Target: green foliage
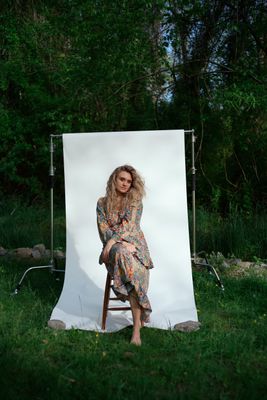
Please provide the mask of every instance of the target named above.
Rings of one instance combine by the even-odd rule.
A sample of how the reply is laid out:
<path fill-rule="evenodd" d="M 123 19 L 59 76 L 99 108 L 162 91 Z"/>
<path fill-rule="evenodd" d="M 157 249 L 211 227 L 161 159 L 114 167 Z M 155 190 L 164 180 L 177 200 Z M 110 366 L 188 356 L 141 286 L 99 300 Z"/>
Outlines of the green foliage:
<path fill-rule="evenodd" d="M 0 95 L 0 153 L 1 193 L 21 195 L 26 202 L 38 198 L 42 203 L 47 189 L 49 134 L 54 133 L 95 131 L 195 128 L 197 136 L 196 166 L 198 173 L 198 198 L 202 205 L 209 205 L 212 198 L 212 210 L 229 213 L 230 205 L 251 214 L 255 208 L 266 203 L 267 183 L 267 143 L 266 36 L 267 10 L 265 2 L 221 2 L 184 0 L 168 1 L 157 0 L 113 1 L 102 0 L 24 1 L 5 1 L 0 15 Z"/>
<path fill-rule="evenodd" d="M 0 173 L 3 178 L 1 183 L 2 191 L 6 193 L 23 193 L 24 198 L 33 199 L 45 190 L 48 171 L 48 146 L 49 134 L 69 132 L 123 130 L 152 128 L 154 124 L 154 110 L 151 90 L 147 88 L 148 76 L 152 77 L 156 58 L 152 51 L 150 28 L 157 17 L 156 7 L 157 2 L 150 3 L 143 0 L 132 2 L 122 2 L 93 1 L 27 2 L 22 9 L 19 2 L 7 4 L 3 8 L 0 27 L 2 58 L 0 69 L 0 90 L 1 94 L 0 109 L 1 155 Z"/>
<path fill-rule="evenodd" d="M 256 213 L 243 212 L 232 206 L 229 215 L 223 216 L 217 211 L 210 212 L 200 207 L 197 208 L 196 217 L 196 230 L 197 252 L 204 250 L 206 253 L 219 252 L 225 256 L 234 255 L 244 260 L 254 260 L 255 257 L 266 259 L 267 234 L 267 218 L 266 213 L 260 211 Z M 0 245 L 7 249 L 13 249 L 19 247 L 31 247 L 39 243 L 44 243 L 48 249 L 50 246 L 50 210 L 48 205 L 45 207 L 35 203 L 30 206 L 17 200 L 3 199 L 0 203 L 1 214 L 0 215 Z M 55 248 L 61 248 L 65 249 L 65 240 L 66 232 L 65 223 L 64 204 L 55 206 L 54 213 L 54 242 Z M 190 220 L 190 230 L 192 227 L 192 216 L 189 212 Z"/>
<path fill-rule="evenodd" d="M 219 252 L 226 256 L 233 255 L 244 260 L 252 260 L 256 256 L 266 260 L 267 232 L 267 218 L 266 213 L 255 213 L 253 214 L 236 210 L 236 208 L 232 208 L 228 216 L 222 216 L 215 212 L 211 213 L 199 207 L 196 214 L 196 226 L 197 252 L 205 250 L 208 253 L 215 253 Z"/>
<path fill-rule="evenodd" d="M 221 252 L 219 252 L 215 253 L 214 251 L 209 254 L 208 256 L 208 260 L 209 264 L 213 266 L 217 271 L 224 272 L 227 267 L 227 265 L 225 261 L 225 258 Z"/>
<path fill-rule="evenodd" d="M 50 211 L 49 206 L 45 207 L 38 205 L 33 205 L 29 207 L 28 205 L 17 200 L 13 201 L 4 199 L 0 203 L 1 214 L 0 215 L 0 245 L 7 249 L 13 249 L 21 247 L 32 247 L 39 243 L 43 243 L 48 249 L 50 248 L 51 230 Z M 54 226 L 54 247 L 56 248 L 65 247 L 65 242 L 66 230 L 64 209 L 57 207 L 54 210 L 54 216 L 53 220 Z"/>
<path fill-rule="evenodd" d="M 266 115 L 267 96 L 266 85 L 266 39 L 265 30 L 266 22 L 266 2 L 250 2 L 236 3 L 207 1 L 203 2 L 181 1 L 167 2 L 168 10 L 163 21 L 164 27 L 167 27 L 166 40 L 172 51 L 171 61 L 169 65 L 171 87 L 167 102 L 162 103 L 160 115 L 162 126 L 195 128 L 198 138 L 197 144 L 198 195 L 202 204 L 209 205 L 211 196 L 213 200 L 212 208 L 229 213 L 229 205 L 234 203 L 241 209 L 252 213 L 256 206 L 266 204 L 267 182 L 266 178 L 267 158 L 266 152 L 267 144 Z"/>

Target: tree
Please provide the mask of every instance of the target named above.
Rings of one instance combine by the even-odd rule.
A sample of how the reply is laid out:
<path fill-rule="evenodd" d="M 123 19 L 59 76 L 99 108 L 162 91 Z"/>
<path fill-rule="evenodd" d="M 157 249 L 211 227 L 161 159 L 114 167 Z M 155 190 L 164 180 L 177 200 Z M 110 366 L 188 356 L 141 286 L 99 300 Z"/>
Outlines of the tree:
<path fill-rule="evenodd" d="M 161 102 L 159 113 L 162 115 L 161 124 L 176 127 L 195 128 L 198 134 L 197 168 L 201 173 L 199 180 L 199 194 L 203 203 L 209 204 L 211 196 L 219 209 L 229 210 L 229 205 L 236 205 L 249 211 L 259 202 L 263 203 L 266 199 L 266 157 L 265 153 L 266 143 L 266 18 L 267 4 L 263 1 L 191 1 L 177 0 L 166 3 L 166 11 L 164 21 L 166 41 L 171 50 L 171 61 L 169 65 L 169 73 L 171 84 L 170 100 Z"/>
<path fill-rule="evenodd" d="M 83 0 L 41 1 L 35 2 L 8 1 L 1 16 L 1 96 L 0 110 L 1 136 L 1 161 L 0 171 L 4 177 L 2 183 L 2 189 L 10 193 L 16 191 L 34 197 L 44 189 L 48 168 L 48 140 L 51 133 L 122 130 L 151 128 L 155 125 L 153 95 L 150 85 L 156 66 L 152 49 L 151 30 L 157 16 L 157 2 L 151 3 L 143 0 L 129 1 Z"/>

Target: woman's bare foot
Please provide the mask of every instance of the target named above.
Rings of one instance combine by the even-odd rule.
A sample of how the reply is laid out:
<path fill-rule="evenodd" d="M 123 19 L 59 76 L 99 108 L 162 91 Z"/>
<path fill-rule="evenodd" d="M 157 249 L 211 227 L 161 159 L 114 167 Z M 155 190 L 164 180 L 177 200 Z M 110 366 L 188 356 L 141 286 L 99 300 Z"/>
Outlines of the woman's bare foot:
<path fill-rule="evenodd" d="M 130 343 L 133 344 L 137 346 L 141 346 L 141 340 L 140 335 L 134 335 L 133 333 Z"/>
<path fill-rule="evenodd" d="M 141 344 L 140 330 L 141 326 L 141 309 L 137 301 L 136 296 L 134 296 L 133 294 L 129 296 L 133 318 L 133 331 L 131 341 L 130 343 L 135 345 L 140 346 Z"/>
<path fill-rule="evenodd" d="M 131 341 L 130 343 L 138 346 L 142 346 L 141 345 L 140 328 L 138 327 L 134 327 L 133 330 Z"/>

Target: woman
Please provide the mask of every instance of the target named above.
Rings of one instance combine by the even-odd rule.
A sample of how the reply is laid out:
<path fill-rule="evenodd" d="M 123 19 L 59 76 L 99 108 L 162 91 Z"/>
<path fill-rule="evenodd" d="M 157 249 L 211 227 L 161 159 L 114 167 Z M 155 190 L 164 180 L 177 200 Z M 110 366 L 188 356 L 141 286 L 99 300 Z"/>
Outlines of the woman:
<path fill-rule="evenodd" d="M 113 289 L 117 296 L 123 300 L 129 299 L 131 307 L 133 319 L 133 330 L 131 342 L 136 345 L 141 345 L 140 328 L 144 323 L 149 321 L 149 316 L 152 310 L 150 304 L 147 294 L 149 279 L 149 269 L 154 268 L 149 252 L 146 241 L 140 226 L 140 221 L 142 213 L 142 199 L 145 193 L 143 180 L 134 168 L 128 165 L 124 165 L 115 169 L 108 180 L 106 190 L 106 196 L 99 199 L 97 203 L 97 221 L 100 238 L 103 244 L 103 249 L 99 260 L 100 264 L 105 263 L 108 271 L 114 278 L 114 284 Z"/>

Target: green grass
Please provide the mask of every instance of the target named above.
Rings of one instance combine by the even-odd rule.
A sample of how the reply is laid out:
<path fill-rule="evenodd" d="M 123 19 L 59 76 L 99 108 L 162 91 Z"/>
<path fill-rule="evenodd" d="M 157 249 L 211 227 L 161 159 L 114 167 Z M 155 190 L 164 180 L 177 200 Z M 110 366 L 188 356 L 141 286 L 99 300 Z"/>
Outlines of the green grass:
<path fill-rule="evenodd" d="M 196 216 L 196 230 L 197 252 L 204 250 L 208 253 L 215 252 L 221 252 L 225 257 L 233 255 L 244 260 L 253 260 L 255 256 L 256 258 L 266 259 L 267 237 L 267 214 L 262 212 L 249 215 L 242 213 L 233 213 L 223 217 L 217 213 L 207 211 L 199 207 Z"/>
<path fill-rule="evenodd" d="M 6 203 L 0 204 L 1 208 L 0 221 L 0 245 L 7 249 L 12 249 L 20 247 L 31 247 L 39 243 L 44 243 L 47 248 L 50 248 L 50 237 L 51 233 L 50 210 L 49 205 L 46 207 L 34 205 L 34 206 L 28 207 L 20 202 L 8 201 Z M 65 248 L 65 219 L 64 206 L 61 208 L 55 208 L 54 213 L 54 246 Z"/>
<path fill-rule="evenodd" d="M 17 297 L 10 295 L 26 266 L 21 263 L 6 261 L 0 267 L 0 330 L 1 338 L 0 343 L 1 359 L 0 383 L 2 399 L 107 399 L 232 399 L 267 399 L 267 279 L 253 274 L 238 279 L 229 275 L 221 275 L 225 288 L 223 293 L 214 283 L 213 279 L 205 270 L 194 272 L 195 292 L 201 328 L 198 332 L 185 333 L 144 328 L 142 332 L 143 345 L 140 349 L 129 344 L 132 329 L 128 328 L 114 334 L 98 334 L 94 332 L 76 330 L 62 331 L 51 330 L 47 326 L 47 321 L 61 291 L 62 281 L 56 281 L 53 275 L 45 271 L 31 272 Z"/>
<path fill-rule="evenodd" d="M 255 257 L 259 259 L 266 259 L 267 237 L 267 214 L 262 213 L 260 214 L 256 213 L 250 216 L 236 213 L 223 217 L 216 213 L 212 213 L 200 208 L 197 210 L 196 225 L 196 230 L 197 252 L 204 250 L 207 253 L 216 252 L 220 252 L 226 257 L 230 255 L 246 260 L 253 260 Z M 28 207 L 20 202 L 10 200 L 5 203 L 0 204 L 1 213 L 0 216 L 0 246 L 10 249 L 21 247 L 31 247 L 38 243 L 44 243 L 48 249 L 50 246 L 50 213 L 49 204 L 46 208 L 37 205 Z M 65 223 L 64 204 L 61 208 L 57 206 L 54 211 L 54 248 L 65 248 Z"/>

